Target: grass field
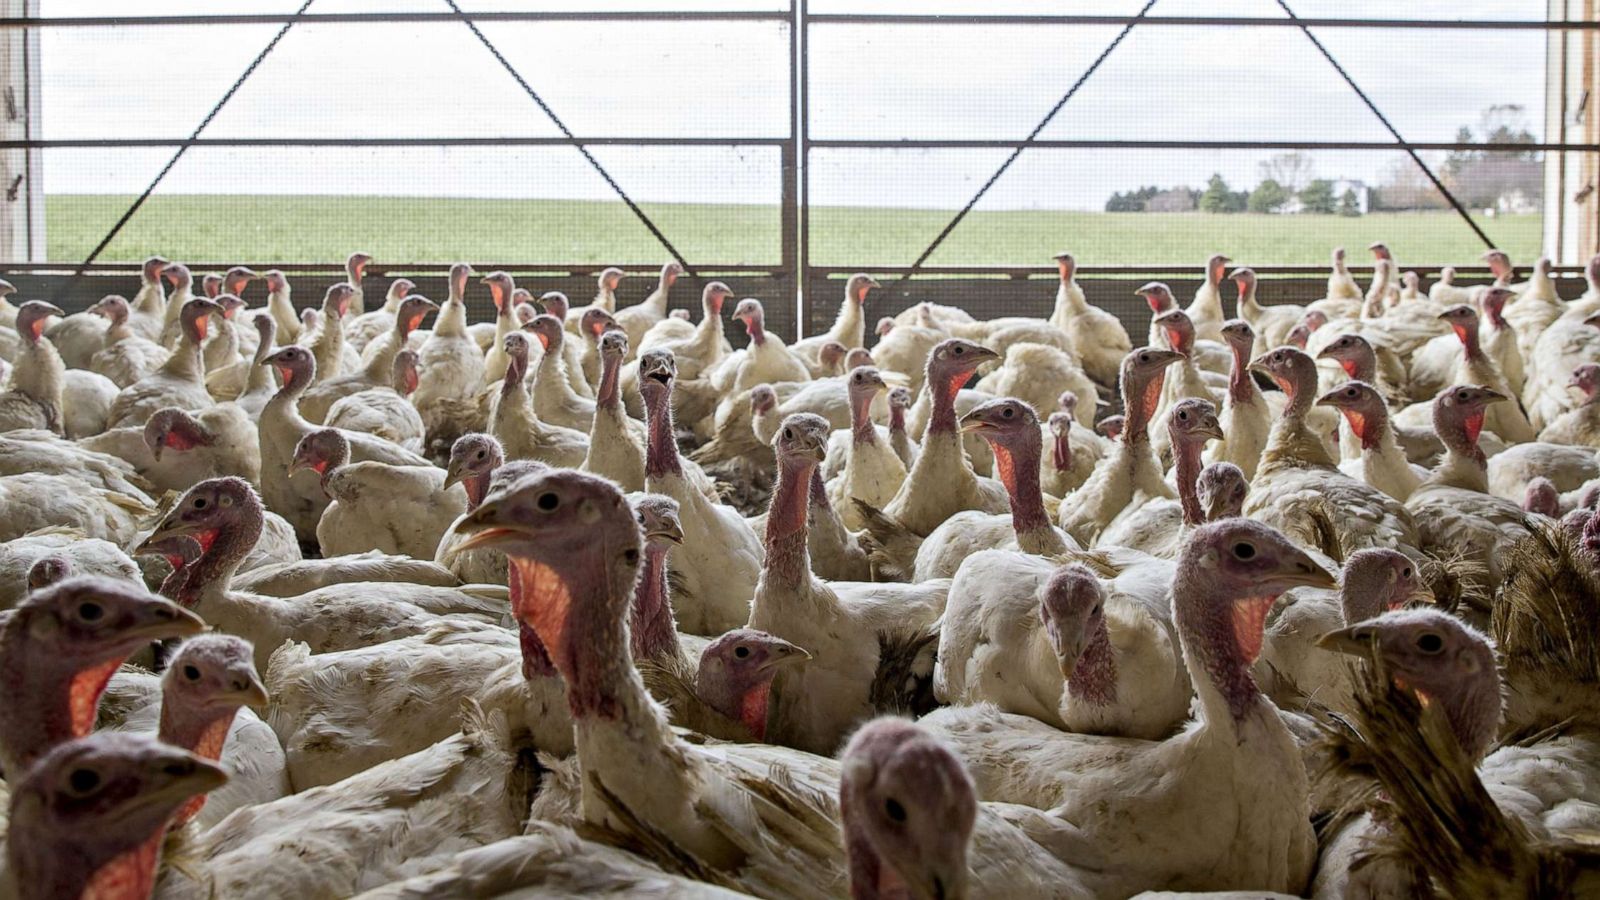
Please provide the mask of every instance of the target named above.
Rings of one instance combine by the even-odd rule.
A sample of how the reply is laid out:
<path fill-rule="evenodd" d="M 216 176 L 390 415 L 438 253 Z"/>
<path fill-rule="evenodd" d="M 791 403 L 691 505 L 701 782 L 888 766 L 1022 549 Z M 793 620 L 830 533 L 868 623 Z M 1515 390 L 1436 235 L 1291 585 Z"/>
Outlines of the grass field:
<path fill-rule="evenodd" d="M 571 201 L 249 195 L 157 195 L 145 205 L 101 256 L 102 261 L 135 260 L 157 253 L 179 260 L 274 262 L 334 261 L 355 248 L 372 252 L 379 261 L 643 262 L 667 258 L 657 242 L 621 203 Z M 1380 213 L 1362 217 L 1180 214 L 1111 214 L 1065 211 L 980 211 L 970 214 L 929 261 L 941 265 L 1046 264 L 1054 253 L 1070 248 L 1084 265 L 1195 263 L 1216 250 L 1253 265 L 1325 263 L 1333 245 L 1357 250 L 1378 239 L 1388 242 L 1402 265 L 1476 262 L 1484 247 L 1453 213 Z M 812 209 L 812 264 L 862 267 L 910 264 L 949 219 L 950 211 L 879 208 L 826 207 Z M 643 204 L 645 210 L 690 262 L 775 265 L 780 257 L 779 213 L 772 205 Z M 74 262 L 85 257 L 132 201 L 128 196 L 54 195 L 46 200 L 49 259 Z M 1486 232 L 1518 262 L 1538 256 L 1541 238 L 1540 215 L 1479 219 Z"/>

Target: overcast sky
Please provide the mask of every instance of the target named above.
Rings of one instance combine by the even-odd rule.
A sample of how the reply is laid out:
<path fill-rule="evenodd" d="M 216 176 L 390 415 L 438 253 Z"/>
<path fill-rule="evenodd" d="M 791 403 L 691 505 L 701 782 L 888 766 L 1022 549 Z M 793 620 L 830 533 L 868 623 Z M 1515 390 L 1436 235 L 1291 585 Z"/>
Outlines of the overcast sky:
<path fill-rule="evenodd" d="M 783 137 L 789 132 L 788 32 L 782 23 L 601 23 L 489 23 L 484 30 L 578 135 Z M 461 24 L 296 25 L 212 124 L 205 136 L 527 136 L 559 133 Z M 811 31 L 811 135 L 816 138 L 1022 138 L 1115 35 L 1114 27 L 1002 27 L 814 25 Z M 1145 27 L 1134 30 L 1041 136 L 1048 138 L 1387 140 L 1387 134 L 1297 29 Z M 46 138 L 185 137 L 278 28 L 270 26 L 61 28 L 42 34 L 43 128 Z M 169 192 L 365 194 L 610 199 L 610 193 L 570 147 L 497 149 L 203 150 L 190 152 L 162 186 Z M 1543 130 L 1545 36 L 1538 31 L 1366 30 L 1333 27 L 1318 36 L 1409 140 L 1446 141 L 1490 104 L 1523 104 L 1533 132 Z M 1199 186 L 1215 170 L 1242 186 L 1255 183 L 1261 151 L 1028 151 L 984 201 L 987 208 L 1100 208 L 1109 193 L 1146 184 Z M 811 158 L 813 202 L 914 207 L 959 207 L 1007 151 L 818 151 Z M 598 148 L 593 151 L 632 195 L 642 200 L 775 203 L 780 183 L 776 148 Z M 47 192 L 138 192 L 172 151 L 56 150 L 44 160 Z M 1539 0 L 1289 0 L 1302 16 L 1523 19 L 1543 16 Z M 812 11 L 1135 13 L 1136 0 L 920 0 L 811 0 Z M 461 0 L 465 9 L 784 9 L 788 3 L 716 2 Z M 1158 0 L 1154 15 L 1282 16 L 1275 0 Z M 1377 180 L 1397 152 L 1320 153 L 1317 175 Z M 315 0 L 310 12 L 445 10 L 444 0 Z M 43 0 L 43 15 L 126 15 L 129 0 Z M 216 0 L 141 0 L 142 13 L 212 13 Z M 229 12 L 293 12 L 300 0 L 229 0 Z"/>

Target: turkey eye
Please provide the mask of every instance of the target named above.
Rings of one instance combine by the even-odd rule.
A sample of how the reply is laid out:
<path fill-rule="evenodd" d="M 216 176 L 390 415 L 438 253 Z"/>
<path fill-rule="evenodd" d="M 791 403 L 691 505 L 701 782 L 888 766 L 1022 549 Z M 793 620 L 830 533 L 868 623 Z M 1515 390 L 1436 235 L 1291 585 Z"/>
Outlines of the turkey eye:
<path fill-rule="evenodd" d="M 1403 578 L 1410 578 L 1412 575 L 1412 569 L 1409 567 L 1405 567 L 1401 573 Z"/>
<path fill-rule="evenodd" d="M 1429 632 L 1419 636 L 1416 641 L 1416 646 L 1423 652 L 1429 654 L 1434 654 L 1442 651 L 1444 642 L 1441 636 L 1435 633 Z"/>
<path fill-rule="evenodd" d="M 896 822 L 904 822 L 907 816 L 904 808 L 896 799 L 890 798 L 885 801 L 885 811 L 889 818 Z"/>
<path fill-rule="evenodd" d="M 1248 560 L 1253 558 L 1256 554 L 1256 549 L 1253 545 L 1246 542 L 1241 542 L 1234 545 L 1233 550 L 1235 557 L 1241 560 Z"/>
<path fill-rule="evenodd" d="M 1015 415 L 1015 411 L 1011 408 L 1005 408 L 1002 412 L 1003 417 L 1010 418 Z"/>
<path fill-rule="evenodd" d="M 97 603 L 87 602 L 80 605 L 77 610 L 77 614 L 80 619 L 84 621 L 91 622 L 101 619 L 104 614 L 103 608 Z"/>
<path fill-rule="evenodd" d="M 1178 418 L 1181 420 L 1188 420 L 1188 415 L 1186 411 L 1180 411 L 1178 414 Z"/>
<path fill-rule="evenodd" d="M 545 492 L 538 497 L 536 501 L 537 508 L 543 511 L 547 512 L 555 510 L 560 504 L 559 497 L 553 492 Z"/>
<path fill-rule="evenodd" d="M 195 509 L 205 509 L 207 503 L 204 497 L 197 497 L 192 504 Z"/>
<path fill-rule="evenodd" d="M 783 438 L 786 440 L 792 440 L 794 436 L 792 429 L 786 427 L 783 432 Z"/>
<path fill-rule="evenodd" d="M 479 450 L 476 454 L 476 458 L 481 459 L 485 457 L 485 451 Z"/>
<path fill-rule="evenodd" d="M 69 787 L 73 792 L 81 795 L 86 794 L 96 789 L 101 784 L 101 777 L 91 769 L 78 769 L 71 772 L 68 779 Z"/>
<path fill-rule="evenodd" d="M 1100 604 L 1096 604 L 1091 611 L 1091 615 L 1097 615 L 1101 614 L 1102 610 L 1102 606 Z"/>
<path fill-rule="evenodd" d="M 956 355 L 960 355 L 964 353 L 964 348 L 960 346 L 955 346 L 952 351 Z"/>
<path fill-rule="evenodd" d="M 186 665 L 183 669 L 183 674 L 186 679 L 190 681 L 198 681 L 201 676 L 200 670 L 195 665 Z"/>
<path fill-rule="evenodd" d="M 735 648 L 734 654 L 736 658 L 743 659 L 750 656 L 750 649 L 746 646 L 741 645 Z"/>
<path fill-rule="evenodd" d="M 637 563 L 639 555 L 637 549 L 630 548 L 624 551 L 623 558 L 624 562 L 629 565 L 633 565 Z"/>

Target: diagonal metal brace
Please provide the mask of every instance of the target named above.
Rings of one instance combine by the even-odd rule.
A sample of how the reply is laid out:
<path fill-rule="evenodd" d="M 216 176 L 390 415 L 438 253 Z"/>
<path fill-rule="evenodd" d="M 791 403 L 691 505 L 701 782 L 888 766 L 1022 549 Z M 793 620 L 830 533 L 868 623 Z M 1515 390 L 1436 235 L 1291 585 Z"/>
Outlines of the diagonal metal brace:
<path fill-rule="evenodd" d="M 692 267 L 645 212 L 638 206 L 583 144 L 575 143 L 575 148 L 648 230 L 691 277 L 697 277 Z M 568 140 L 575 140 L 575 136 L 562 120 L 478 27 L 471 17 L 464 17 L 463 21 L 479 41 Z M 464 15 L 455 0 L 444 1 L 457 15 Z"/>

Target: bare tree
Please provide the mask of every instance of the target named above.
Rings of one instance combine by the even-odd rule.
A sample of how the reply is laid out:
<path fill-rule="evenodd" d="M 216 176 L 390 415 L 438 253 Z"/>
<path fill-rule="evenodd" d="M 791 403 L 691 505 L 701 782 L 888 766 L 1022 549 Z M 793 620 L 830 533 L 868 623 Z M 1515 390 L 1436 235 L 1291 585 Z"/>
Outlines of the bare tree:
<path fill-rule="evenodd" d="M 1296 151 L 1277 154 L 1259 163 L 1259 169 L 1262 180 L 1273 180 L 1285 188 L 1292 194 L 1297 193 L 1309 184 L 1314 178 L 1314 165 L 1310 155 Z"/>

